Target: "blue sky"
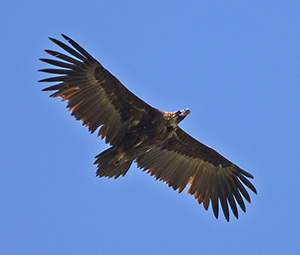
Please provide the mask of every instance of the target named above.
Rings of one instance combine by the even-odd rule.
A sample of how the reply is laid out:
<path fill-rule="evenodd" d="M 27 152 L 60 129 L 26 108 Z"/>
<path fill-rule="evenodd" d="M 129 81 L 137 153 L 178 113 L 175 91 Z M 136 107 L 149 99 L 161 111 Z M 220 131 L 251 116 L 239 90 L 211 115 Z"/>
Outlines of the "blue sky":
<path fill-rule="evenodd" d="M 299 249 L 300 222 L 299 218 L 300 172 L 300 101 L 300 64 L 299 1 L 185 1 L 75 1 L 2 1 L 0 10 L 1 56 L 0 67 L 1 81 L 0 94 L 1 124 L 0 219 L 0 254 L 185 254 L 296 254 Z M 252 203 L 247 205 L 247 214 L 241 212 L 238 220 L 232 217 L 228 224 L 221 214 L 217 221 L 209 207 L 208 213 L 189 195 L 184 192 L 180 194 L 133 166 L 124 178 L 113 180 L 95 178 L 94 157 L 108 146 L 71 117 L 64 104 L 48 97 L 49 93 L 40 91 L 44 86 L 36 81 L 46 77 L 35 70 L 47 67 L 37 59 L 47 56 L 43 49 L 58 49 L 47 37 L 61 38 L 63 32 L 78 42 L 137 95 L 155 107 L 170 111 L 188 107 L 192 113 L 179 125 L 196 138 L 214 148 L 242 168 L 252 173 L 259 195 L 252 195 Z"/>

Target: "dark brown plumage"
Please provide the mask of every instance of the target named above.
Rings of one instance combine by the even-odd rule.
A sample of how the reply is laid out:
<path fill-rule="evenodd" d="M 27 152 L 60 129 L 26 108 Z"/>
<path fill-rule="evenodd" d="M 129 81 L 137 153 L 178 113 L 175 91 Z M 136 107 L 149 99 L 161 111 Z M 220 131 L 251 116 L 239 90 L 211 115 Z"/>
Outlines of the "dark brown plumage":
<path fill-rule="evenodd" d="M 207 210 L 211 201 L 214 216 L 218 219 L 219 201 L 225 217 L 229 221 L 229 205 L 234 215 L 238 218 L 237 202 L 245 213 L 245 206 L 243 198 L 250 202 L 250 197 L 244 185 L 256 194 L 256 189 L 246 177 L 253 178 L 251 174 L 241 169 L 211 148 L 201 143 L 182 130 L 177 124 L 191 112 L 187 109 L 174 112 L 166 112 L 152 107 L 143 101 L 123 86 L 121 82 L 115 77 L 79 45 L 64 34 L 63 37 L 70 43 L 71 47 L 55 39 L 49 38 L 73 57 L 51 50 L 45 51 L 60 60 L 39 59 L 56 67 L 55 69 L 45 69 L 39 70 L 48 73 L 55 74 L 55 76 L 41 80 L 41 82 L 57 82 L 56 85 L 45 88 L 44 91 L 56 91 L 50 96 L 55 97 L 61 97 L 63 101 L 67 100 L 67 106 L 75 118 L 82 121 L 92 133 L 98 129 L 98 135 L 113 146 L 96 156 L 97 171 L 96 175 L 116 178 L 125 175 L 134 159 L 138 166 L 160 180 L 164 181 L 175 190 L 183 191 L 187 185 L 190 185 L 187 192 L 193 195 Z"/>

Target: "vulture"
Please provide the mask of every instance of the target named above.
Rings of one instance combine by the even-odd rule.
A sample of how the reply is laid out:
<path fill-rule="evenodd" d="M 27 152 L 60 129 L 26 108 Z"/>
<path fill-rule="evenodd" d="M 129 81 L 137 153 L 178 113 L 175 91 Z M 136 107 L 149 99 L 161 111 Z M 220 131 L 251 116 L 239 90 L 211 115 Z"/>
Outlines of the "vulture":
<path fill-rule="evenodd" d="M 97 167 L 96 176 L 102 177 L 117 178 L 126 174 L 133 161 L 144 171 L 167 184 L 175 190 L 181 192 L 188 186 L 187 192 L 191 194 L 207 211 L 210 203 L 215 217 L 218 218 L 220 206 L 226 220 L 229 221 L 229 206 L 235 218 L 238 218 L 237 203 L 242 211 L 246 211 L 244 200 L 250 202 L 250 197 L 246 188 L 257 194 L 256 189 L 249 179 L 253 177 L 250 173 L 240 168 L 213 149 L 200 142 L 180 128 L 178 124 L 190 113 L 189 109 L 168 112 L 152 107 L 130 91 L 113 75 L 106 69 L 84 49 L 72 39 L 62 34 L 63 37 L 70 45 L 53 38 L 48 38 L 54 43 L 63 49 L 67 54 L 51 50 L 45 50 L 45 52 L 56 58 L 41 58 L 40 60 L 55 67 L 38 70 L 51 74 L 51 77 L 40 80 L 40 82 L 55 82 L 54 85 L 44 88 L 43 91 L 53 91 L 52 97 L 61 97 L 63 101 L 67 101 L 67 107 L 73 116 L 89 129 L 91 133 L 97 131 L 98 135 L 112 146 L 96 156 L 95 163 Z"/>

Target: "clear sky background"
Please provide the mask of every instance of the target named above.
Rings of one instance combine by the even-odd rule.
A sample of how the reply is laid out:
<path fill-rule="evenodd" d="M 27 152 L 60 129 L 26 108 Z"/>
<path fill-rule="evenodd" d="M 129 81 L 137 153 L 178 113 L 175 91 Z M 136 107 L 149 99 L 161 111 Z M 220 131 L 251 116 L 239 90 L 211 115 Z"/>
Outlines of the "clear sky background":
<path fill-rule="evenodd" d="M 0 131 L 1 156 L 0 187 L 0 254 L 295 254 L 299 254 L 300 242 L 300 207 L 299 203 L 300 179 L 300 1 L 178 1 L 61 1 L 2 1 L 0 9 L 0 48 L 1 52 L 0 71 L 1 80 L 0 93 L 1 124 Z M 221 213 L 216 221 L 210 207 L 207 212 L 189 195 L 184 192 L 180 194 L 133 166 L 124 178 L 113 180 L 95 178 L 94 156 L 108 147 L 104 142 L 74 120 L 59 99 L 49 99 L 49 93 L 40 91 L 46 84 L 38 84 L 37 80 L 47 77 L 36 70 L 48 66 L 37 59 L 47 57 L 44 49 L 59 50 L 47 37 L 61 38 L 60 33 L 65 33 L 79 43 L 116 76 L 132 91 L 151 105 L 169 111 L 190 108 L 192 113 L 179 125 L 196 138 L 214 148 L 235 163 L 255 176 L 254 182 L 259 195 L 251 194 L 252 202 L 237 221 L 231 213 L 231 220 L 228 224 Z"/>

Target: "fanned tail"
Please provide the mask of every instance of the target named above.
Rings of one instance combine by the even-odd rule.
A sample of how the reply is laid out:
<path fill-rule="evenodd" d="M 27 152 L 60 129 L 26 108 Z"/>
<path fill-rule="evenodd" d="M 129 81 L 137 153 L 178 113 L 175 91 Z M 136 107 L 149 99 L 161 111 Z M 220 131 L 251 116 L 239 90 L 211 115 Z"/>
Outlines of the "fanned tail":
<path fill-rule="evenodd" d="M 126 159 L 126 153 L 121 151 L 122 150 L 116 147 L 112 147 L 99 154 L 95 157 L 96 159 L 94 163 L 98 165 L 97 169 L 96 176 L 103 177 L 107 177 L 109 178 L 114 177 L 115 179 L 119 177 L 120 175 L 124 176 L 127 172 L 132 163 L 133 159 Z"/>

